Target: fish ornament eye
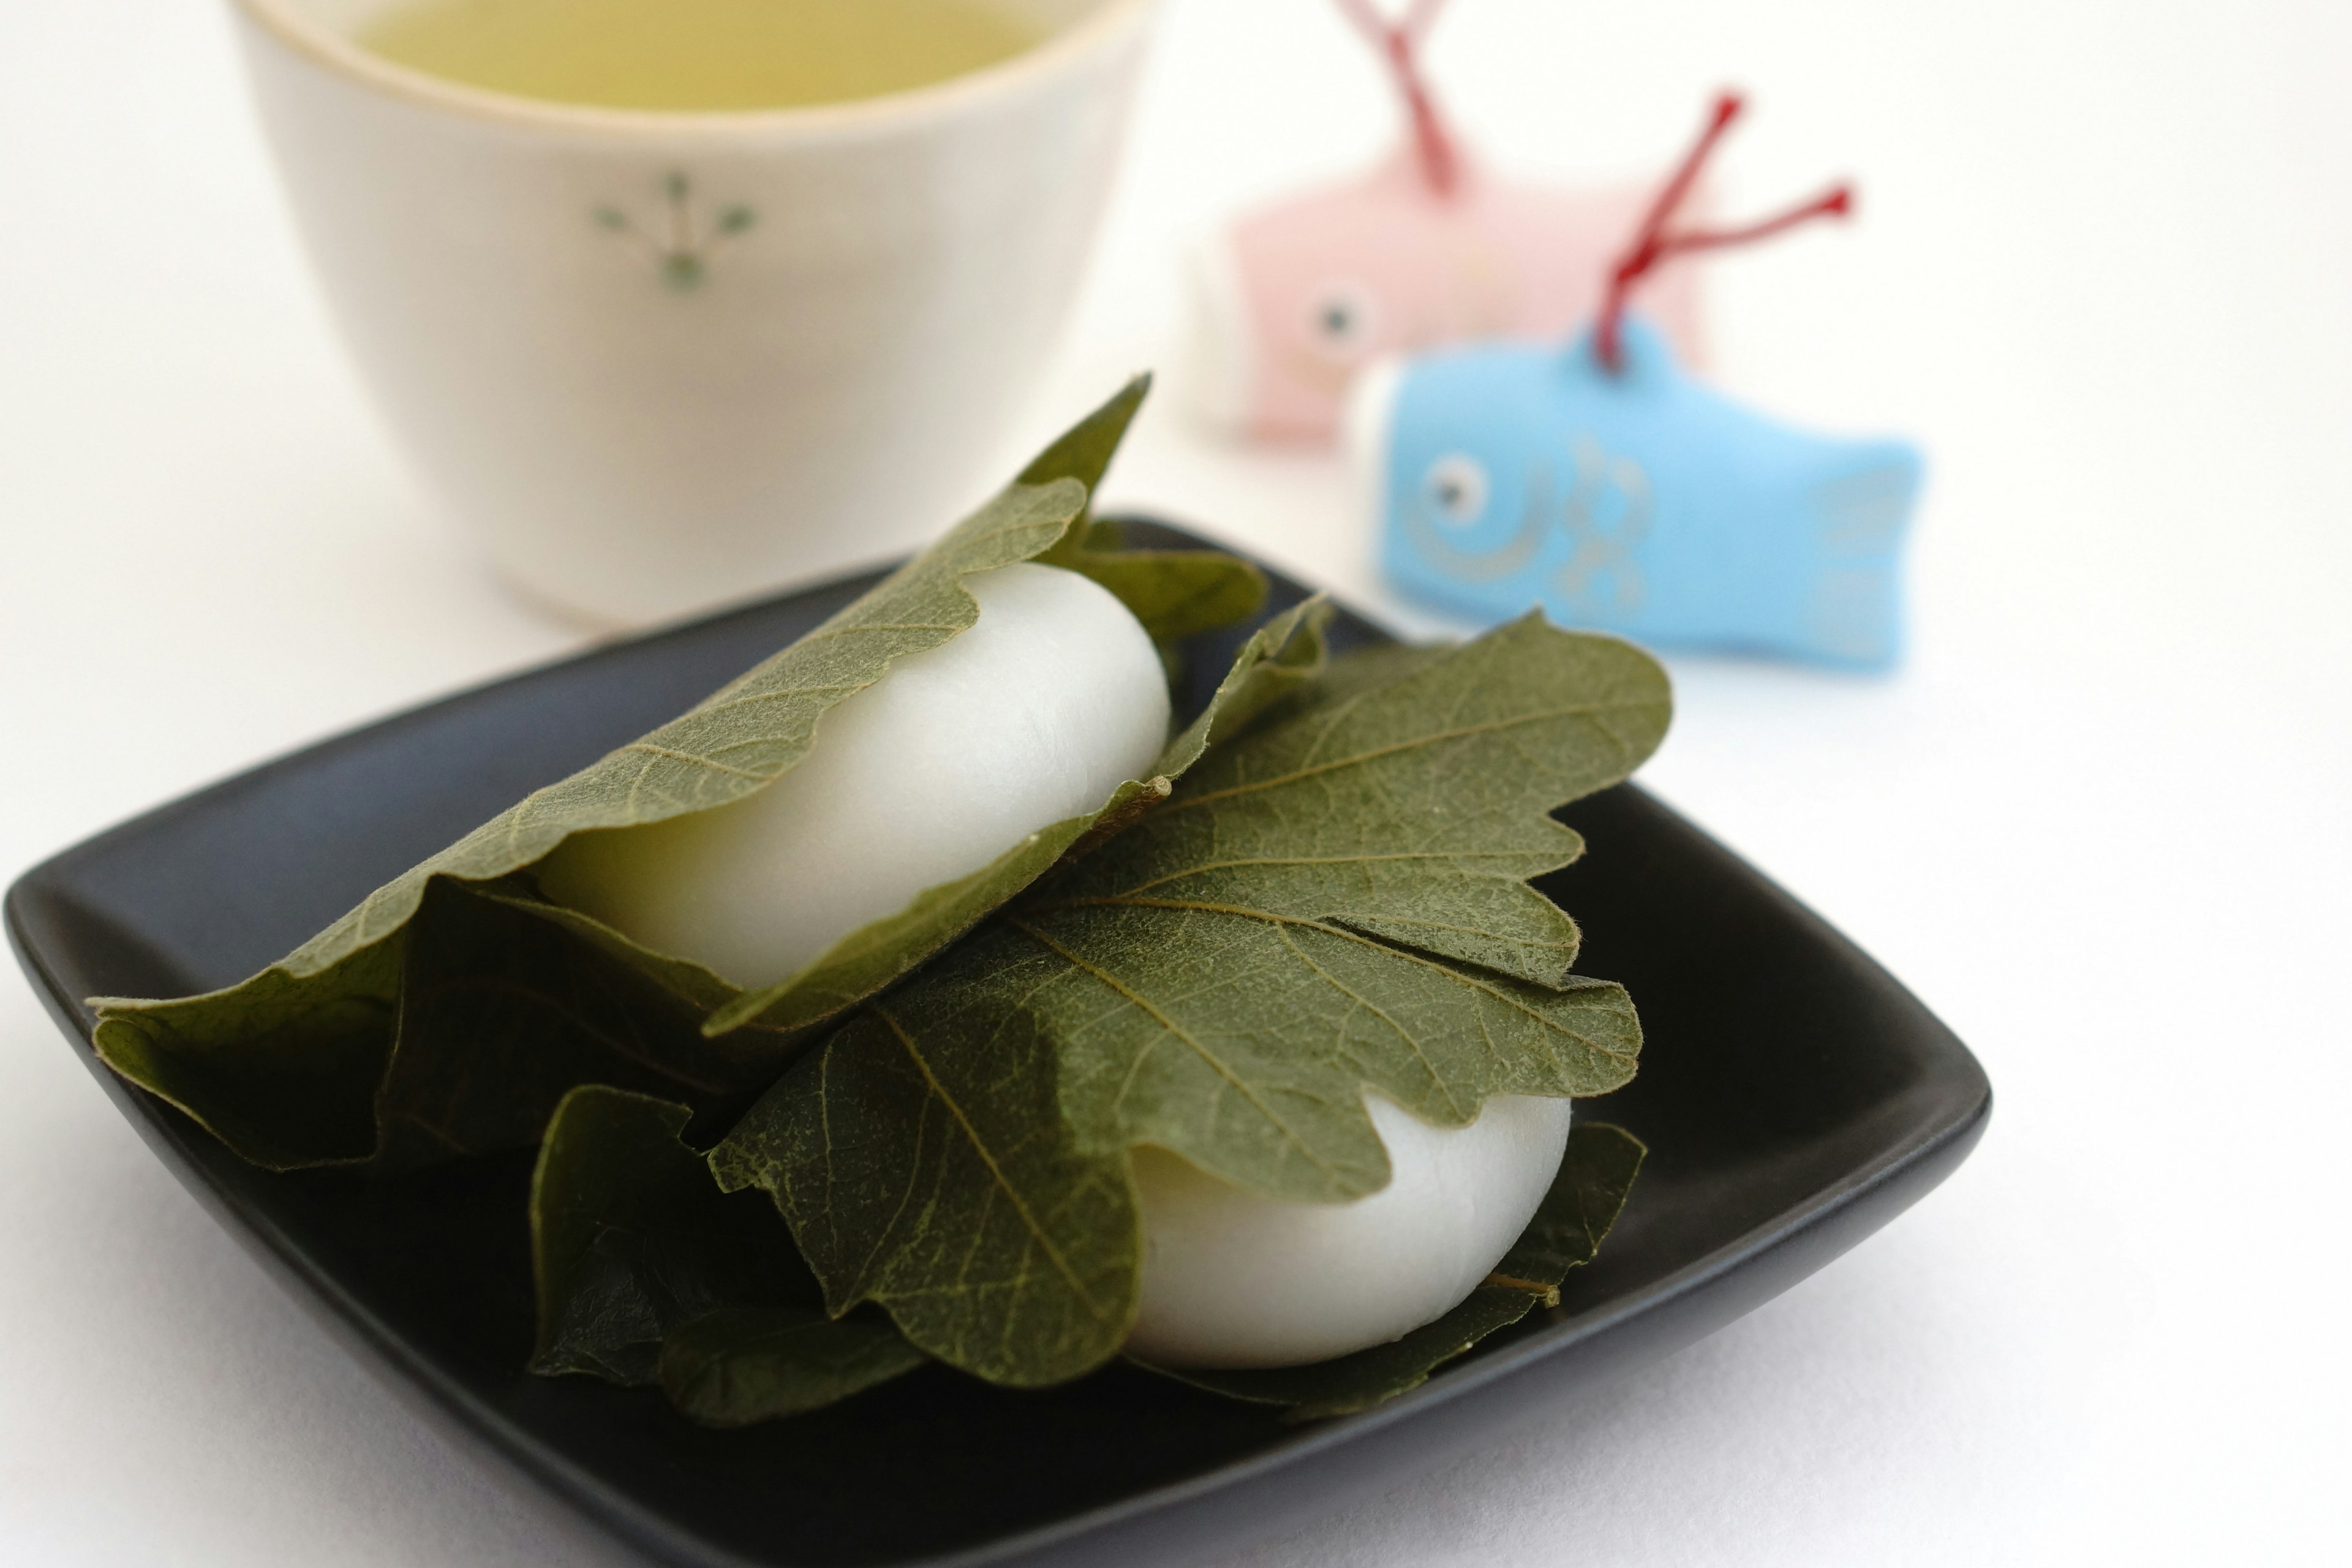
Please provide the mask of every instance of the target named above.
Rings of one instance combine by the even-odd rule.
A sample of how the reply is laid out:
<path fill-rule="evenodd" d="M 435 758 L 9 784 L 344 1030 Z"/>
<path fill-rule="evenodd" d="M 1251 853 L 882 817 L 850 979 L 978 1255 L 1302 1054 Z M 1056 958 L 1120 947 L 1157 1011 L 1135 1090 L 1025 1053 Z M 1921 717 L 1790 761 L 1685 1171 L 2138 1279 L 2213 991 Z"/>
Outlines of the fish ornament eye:
<path fill-rule="evenodd" d="M 1372 344 L 1378 326 L 1378 311 L 1370 291 L 1353 281 L 1340 280 L 1328 284 L 1314 295 L 1307 324 L 1309 340 L 1330 358 L 1351 361 L 1363 353 Z"/>
<path fill-rule="evenodd" d="M 1429 510 L 1439 521 L 1459 530 L 1475 523 L 1486 511 L 1490 494 L 1490 480 L 1485 466 L 1473 457 L 1455 451 L 1436 458 L 1424 473 L 1421 490 Z"/>

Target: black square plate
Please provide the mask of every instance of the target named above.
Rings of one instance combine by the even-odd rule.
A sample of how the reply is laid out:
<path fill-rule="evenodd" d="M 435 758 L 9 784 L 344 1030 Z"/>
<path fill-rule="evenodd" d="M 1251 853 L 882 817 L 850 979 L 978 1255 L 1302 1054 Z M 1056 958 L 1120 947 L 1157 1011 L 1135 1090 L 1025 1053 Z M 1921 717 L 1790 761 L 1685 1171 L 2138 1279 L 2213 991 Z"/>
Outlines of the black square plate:
<path fill-rule="evenodd" d="M 1765 1301 L 1884 1224 L 1956 1167 L 1979 1137 L 1990 1107 L 1989 1081 L 1965 1047 L 1883 970 L 1815 916 L 1646 793 L 1622 785 L 1567 812 L 1591 852 L 1548 886 L 1587 931 L 1583 970 L 1627 984 L 1647 1028 L 1640 1078 L 1597 1110 L 1645 1139 L 1654 1152 L 1598 1262 L 1570 1276 L 1560 1308 L 1496 1337 L 1415 1393 L 1360 1415 L 1305 1427 L 1119 1366 L 1050 1393 L 1005 1393 L 936 1367 L 814 1415 L 734 1433 L 701 1430 L 671 1413 L 657 1393 L 523 1373 L 532 1320 L 523 1198 L 528 1156 L 484 1160 L 383 1184 L 333 1172 L 276 1177 L 245 1165 L 175 1110 L 126 1085 L 95 1062 L 84 996 L 183 994 L 231 984 L 289 951 L 384 881 L 511 803 L 672 716 L 856 596 L 871 576 L 811 589 L 592 652 L 422 708 L 278 760 L 110 830 L 28 871 L 6 894 L 6 924 L 21 962 L 78 1052 L 179 1179 L 416 1405 L 524 1470 L 656 1559 L 696 1565 L 1138 1563 L 1189 1557 L 1337 1507 L 1352 1494 L 1426 1467 L 1576 1390 L 1662 1357 Z M 1360 616 L 1342 617 L 1343 645 L 1387 640 Z M 1191 662 L 1213 679 L 1234 639 L 1226 636 Z M 1135 523 L 1150 543 L 1194 542 L 1157 524 Z M 1277 607 L 1304 592 L 1277 580 Z"/>

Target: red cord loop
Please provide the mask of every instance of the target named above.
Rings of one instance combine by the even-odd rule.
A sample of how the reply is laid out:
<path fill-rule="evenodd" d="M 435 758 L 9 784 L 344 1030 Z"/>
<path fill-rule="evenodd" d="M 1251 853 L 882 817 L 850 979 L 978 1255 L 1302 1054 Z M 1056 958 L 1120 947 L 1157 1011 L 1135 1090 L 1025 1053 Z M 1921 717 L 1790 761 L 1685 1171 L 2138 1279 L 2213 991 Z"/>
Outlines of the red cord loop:
<path fill-rule="evenodd" d="M 1735 228 L 1668 233 L 1667 226 L 1685 201 L 1721 137 L 1745 107 L 1738 93 L 1722 92 L 1695 145 L 1662 188 L 1610 275 L 1606 298 L 1594 331 L 1595 357 L 1612 374 L 1622 369 L 1622 324 L 1633 285 L 1674 257 L 1759 241 L 1817 217 L 1851 215 L 1854 199 L 1852 186 L 1843 181 L 1818 196 L 1773 216 Z"/>
<path fill-rule="evenodd" d="M 1387 62 L 1407 111 L 1418 166 L 1425 184 L 1439 197 L 1451 197 L 1459 184 L 1460 162 L 1454 140 L 1438 113 L 1419 63 L 1419 47 L 1445 0 L 1414 0 L 1400 21 L 1391 24 L 1366 0 L 1338 0 L 1341 11 Z"/>

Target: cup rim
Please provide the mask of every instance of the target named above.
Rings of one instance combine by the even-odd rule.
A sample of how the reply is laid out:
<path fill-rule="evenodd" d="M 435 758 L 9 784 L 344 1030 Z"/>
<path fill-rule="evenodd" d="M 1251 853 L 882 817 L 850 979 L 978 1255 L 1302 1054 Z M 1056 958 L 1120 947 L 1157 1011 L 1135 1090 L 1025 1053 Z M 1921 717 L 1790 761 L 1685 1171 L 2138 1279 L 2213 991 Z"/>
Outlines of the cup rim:
<path fill-rule="evenodd" d="M 739 137 L 746 134 L 812 141 L 905 128 L 940 120 L 1020 94 L 1036 79 L 1055 76 L 1137 29 L 1158 0 L 1099 0 L 1088 12 L 1036 45 L 997 63 L 924 86 L 843 102 L 757 110 L 697 110 L 621 109 L 530 98 L 462 84 L 396 63 L 299 14 L 295 0 L 233 0 L 247 19 L 294 52 L 364 87 L 424 106 L 517 128 L 635 136 Z"/>

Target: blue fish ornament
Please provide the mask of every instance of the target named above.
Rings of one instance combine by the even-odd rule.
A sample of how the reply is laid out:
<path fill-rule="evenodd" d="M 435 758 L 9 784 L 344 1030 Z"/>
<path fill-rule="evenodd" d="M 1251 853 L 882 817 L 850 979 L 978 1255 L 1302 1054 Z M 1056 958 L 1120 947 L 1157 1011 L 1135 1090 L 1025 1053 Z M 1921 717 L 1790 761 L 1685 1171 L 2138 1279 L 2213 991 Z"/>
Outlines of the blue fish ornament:
<path fill-rule="evenodd" d="M 1622 325 L 1622 365 L 1614 374 L 1601 366 L 1589 332 L 1569 352 L 1546 344 L 1490 345 L 1430 353 L 1372 373 L 1357 389 L 1355 460 L 1378 509 L 1385 573 L 1402 591 L 1437 608 L 1495 622 L 1538 606 L 1560 625 L 1609 630 L 1655 647 L 1769 653 L 1864 670 L 1889 667 L 1902 647 L 1901 552 L 1923 474 L 1919 452 L 1903 440 L 1846 440 L 1798 430 L 1735 402 L 1685 374 L 1661 333 L 1633 317 Z"/>
<path fill-rule="evenodd" d="M 1905 441 L 1840 439 L 1794 429 L 1731 400 L 1688 375 L 1660 332 L 1625 310 L 1632 289 L 1673 257 L 1753 242 L 1818 217 L 1848 215 L 1853 193 L 1844 184 L 1778 216 L 1735 229 L 1674 229 L 1671 222 L 1743 100 L 1727 92 L 1612 269 L 1601 314 L 1574 344 L 1501 343 L 1447 349 L 1385 363 L 1358 380 L 1347 421 L 1351 456 L 1382 540 L 1383 567 L 1399 589 L 1435 606 L 1492 622 L 1539 607 L 1559 624 L 1612 631 L 1657 647 L 1770 653 L 1857 669 L 1884 669 L 1898 658 L 1902 642 L 1901 552 L 1922 478 L 1919 453 Z"/>

